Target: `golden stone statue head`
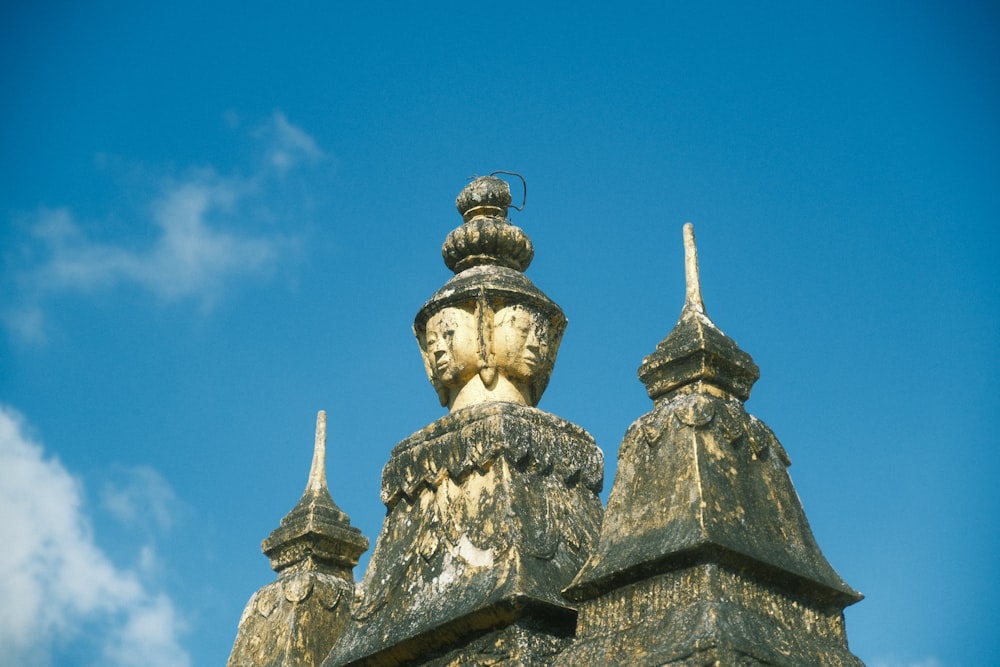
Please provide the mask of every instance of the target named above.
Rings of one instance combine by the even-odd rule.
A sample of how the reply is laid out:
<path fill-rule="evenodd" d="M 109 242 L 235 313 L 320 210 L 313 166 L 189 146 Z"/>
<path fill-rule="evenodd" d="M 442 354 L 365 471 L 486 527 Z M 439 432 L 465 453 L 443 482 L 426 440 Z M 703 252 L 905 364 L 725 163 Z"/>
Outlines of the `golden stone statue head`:
<path fill-rule="evenodd" d="M 566 319 L 554 304 L 548 301 L 540 303 L 526 294 L 502 293 L 479 286 L 475 298 L 464 300 L 445 299 L 446 303 L 436 303 L 433 298 L 419 314 L 414 326 L 428 376 L 438 394 L 441 404 L 455 410 L 473 404 L 494 401 L 505 401 L 534 406 L 538 403 L 551 375 Z"/>
<path fill-rule="evenodd" d="M 538 403 L 551 375 L 566 320 L 561 310 L 523 274 L 534 254 L 529 237 L 505 217 L 511 199 L 508 184 L 500 179 L 489 176 L 474 179 L 455 201 L 464 223 L 449 234 L 441 250 L 446 265 L 457 274 L 435 293 L 419 311 L 412 326 L 420 346 L 426 370 L 443 406 L 451 410 L 491 401 L 507 401 L 534 406 Z"/>

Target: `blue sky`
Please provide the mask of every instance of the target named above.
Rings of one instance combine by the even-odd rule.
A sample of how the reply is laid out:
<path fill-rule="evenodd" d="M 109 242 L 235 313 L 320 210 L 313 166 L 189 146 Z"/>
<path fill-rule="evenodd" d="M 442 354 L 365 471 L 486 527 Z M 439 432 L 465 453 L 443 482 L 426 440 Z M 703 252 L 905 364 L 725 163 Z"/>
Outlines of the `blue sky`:
<path fill-rule="evenodd" d="M 851 648 L 872 667 L 951 667 L 1000 663 L 996 567 L 1000 312 L 996 230 L 1000 214 L 1000 48 L 997 10 L 988 2 L 639 4 L 344 6 L 318 2 L 281 9 L 266 3 L 77 4 L 42 2 L 0 8 L 0 531 L 0 644 L 17 665 L 201 667 L 225 662 L 247 597 L 273 577 L 259 543 L 296 502 L 306 483 L 316 411 L 329 411 L 329 479 L 334 498 L 373 542 L 381 525 L 379 474 L 393 444 L 442 414 L 409 329 L 417 309 L 450 275 L 440 259 L 440 242 L 460 221 L 452 202 L 469 177 L 499 169 L 520 171 L 528 181 L 527 207 L 512 218 L 536 244 L 529 277 L 564 309 L 570 322 L 542 408 L 586 427 L 605 451 L 610 490 L 618 444 L 630 422 L 651 408 L 635 369 L 672 327 L 683 303 L 682 223 L 696 224 L 706 310 L 762 367 L 748 409 L 772 427 L 793 459 L 791 473 L 823 552 L 846 581 L 868 597 L 846 613 Z"/>

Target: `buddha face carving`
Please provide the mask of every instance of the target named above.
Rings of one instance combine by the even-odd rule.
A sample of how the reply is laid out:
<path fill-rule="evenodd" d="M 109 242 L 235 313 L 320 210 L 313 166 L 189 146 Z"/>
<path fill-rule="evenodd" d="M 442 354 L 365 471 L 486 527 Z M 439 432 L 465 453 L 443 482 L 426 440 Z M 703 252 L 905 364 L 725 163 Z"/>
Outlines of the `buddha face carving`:
<path fill-rule="evenodd" d="M 521 305 L 511 305 L 499 309 L 495 314 L 493 332 L 493 348 L 495 363 L 500 373 L 515 381 L 529 381 L 539 373 L 545 373 L 548 358 L 549 338 L 549 322 L 539 314 Z"/>
<path fill-rule="evenodd" d="M 525 303 L 513 303 L 479 294 L 479 298 L 442 307 L 428 317 L 424 326 L 416 324 L 415 328 L 427 373 L 442 405 L 453 411 L 476 404 L 498 401 L 536 406 L 548 383 L 562 331 L 558 317 Z"/>
<path fill-rule="evenodd" d="M 435 385 L 450 388 L 462 387 L 480 371 L 480 343 L 478 333 L 477 317 L 473 312 L 459 307 L 446 307 L 431 316 L 427 322 L 424 347 L 427 366 Z"/>

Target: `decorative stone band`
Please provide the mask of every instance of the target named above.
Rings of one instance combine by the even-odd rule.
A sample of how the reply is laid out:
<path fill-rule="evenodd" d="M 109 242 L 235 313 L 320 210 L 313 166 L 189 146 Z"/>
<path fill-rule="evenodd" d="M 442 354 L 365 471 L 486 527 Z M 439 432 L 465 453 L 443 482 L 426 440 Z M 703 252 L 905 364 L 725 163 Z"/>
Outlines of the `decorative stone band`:
<path fill-rule="evenodd" d="M 768 426 L 745 410 L 742 401 L 731 397 L 726 399 L 695 392 L 699 387 L 690 385 L 674 393 L 669 401 L 665 401 L 656 409 L 635 422 L 650 448 L 661 445 L 665 436 L 677 429 L 690 428 L 696 431 L 707 430 L 713 433 L 712 442 L 726 443 L 734 449 L 747 447 L 754 462 L 774 454 L 785 467 L 791 466 L 791 461 L 783 446 Z M 723 450 L 712 452 L 721 459 L 726 455 Z M 690 386 L 690 392 L 685 391 Z"/>
<path fill-rule="evenodd" d="M 352 579 L 352 568 L 357 565 L 359 557 L 367 548 L 368 542 L 356 528 L 326 525 L 319 529 L 313 526 L 293 532 L 288 530 L 276 538 L 273 536 L 263 542 L 263 551 L 270 560 L 272 569 L 280 573 L 289 568 L 296 570 L 309 570 L 320 569 L 334 573 L 348 580 Z"/>
<path fill-rule="evenodd" d="M 412 501 L 423 487 L 436 488 L 446 477 L 458 481 L 473 471 L 488 469 L 498 457 L 504 456 L 511 465 L 535 474 L 557 476 L 567 487 L 581 484 L 596 493 L 603 487 L 603 455 L 591 436 L 579 426 L 532 407 L 500 402 L 473 406 L 445 416 L 399 443 L 394 449 L 382 476 L 382 500 L 390 510 L 401 500 Z"/>
<path fill-rule="evenodd" d="M 581 605 L 576 641 L 550 664 L 556 667 L 667 665 L 676 667 L 698 665 L 857 667 L 864 666 L 848 649 L 842 613 L 788 593 L 785 589 L 744 576 L 743 571 L 712 563 L 707 563 L 646 578 Z"/>
<path fill-rule="evenodd" d="M 527 276 L 508 267 L 494 266 L 478 266 L 466 270 L 453 277 L 434 293 L 416 315 L 413 328 L 418 337 L 426 330 L 427 322 L 434 313 L 446 307 L 474 303 L 481 298 L 485 299 L 496 308 L 506 305 L 523 305 L 544 314 L 551 322 L 553 344 L 558 344 L 566 327 L 566 318 L 560 307 L 535 286 Z"/>
<path fill-rule="evenodd" d="M 743 351 L 704 314 L 690 307 L 685 307 L 677 324 L 664 340 L 658 344 L 656 350 L 644 359 L 638 370 L 639 377 L 646 387 L 649 397 L 655 400 L 684 385 L 700 381 L 716 385 L 743 401 L 748 399 L 753 385 L 759 377 L 759 370 L 748 353 Z"/>
<path fill-rule="evenodd" d="M 817 635 L 826 640 L 846 641 L 841 612 L 829 610 L 789 594 L 785 589 L 745 577 L 723 566 L 711 563 L 703 563 L 695 566 L 658 575 L 610 592 L 581 608 L 577 633 L 582 636 L 616 634 L 623 630 L 648 623 L 651 617 L 661 617 L 677 613 L 686 606 L 701 604 L 736 605 L 775 620 L 798 635 Z"/>

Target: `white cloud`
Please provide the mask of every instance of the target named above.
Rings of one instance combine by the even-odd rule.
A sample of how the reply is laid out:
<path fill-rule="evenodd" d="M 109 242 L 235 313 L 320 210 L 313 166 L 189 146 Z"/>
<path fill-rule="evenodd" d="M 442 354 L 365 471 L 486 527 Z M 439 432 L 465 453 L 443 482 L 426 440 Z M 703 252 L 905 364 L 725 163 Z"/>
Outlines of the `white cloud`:
<path fill-rule="evenodd" d="M 17 308 L 13 308 L 2 313 L 2 320 L 7 329 L 18 339 L 29 343 L 40 344 L 45 342 L 46 338 L 43 312 L 37 305 L 33 304 Z"/>
<path fill-rule="evenodd" d="M 35 293 L 86 292 L 126 283 L 137 284 L 166 301 L 195 296 L 208 302 L 218 297 L 227 281 L 243 274 L 251 274 L 269 268 L 276 260 L 282 242 L 280 238 L 248 235 L 224 230 L 221 225 L 211 223 L 214 217 L 232 212 L 248 185 L 219 178 L 208 172 L 201 172 L 181 182 L 169 185 L 150 207 L 156 231 L 153 244 L 138 249 L 89 239 L 68 208 L 44 209 L 37 214 L 31 232 L 47 253 L 47 259 L 23 276 Z"/>
<path fill-rule="evenodd" d="M 0 529 L 4 546 L 0 556 L 0 642 L 7 662 L 25 667 L 48 664 L 55 649 L 75 640 L 85 625 L 90 633 L 89 642 L 96 641 L 104 655 L 102 664 L 124 667 L 153 664 L 159 667 L 188 667 L 190 660 L 179 641 L 185 626 L 170 598 L 152 589 L 137 572 L 115 566 L 94 540 L 79 483 L 58 460 L 44 455 L 43 447 L 29 438 L 22 418 L 10 408 L 0 405 Z"/>
<path fill-rule="evenodd" d="M 95 293 L 126 285 L 136 286 L 163 302 L 194 301 L 207 310 L 234 284 L 247 278 L 270 275 L 295 245 L 294 235 L 285 234 L 276 227 L 274 210 L 281 210 L 281 219 L 296 224 L 295 212 L 288 210 L 287 190 L 281 190 L 288 172 L 301 163 L 315 164 L 328 157 L 313 138 L 278 110 L 267 123 L 253 133 L 261 160 L 250 174 L 222 176 L 213 168 L 190 169 L 181 178 L 163 179 L 154 189 L 156 194 L 133 210 L 122 210 L 112 205 L 108 218 L 130 222 L 129 238 L 100 238 L 94 230 L 106 225 L 82 222 L 71 207 L 42 207 L 21 221 L 27 232 L 6 255 L 6 277 L 14 288 L 0 314 L 0 320 L 15 339 L 36 343 L 45 342 L 48 301 L 58 295 Z"/>

